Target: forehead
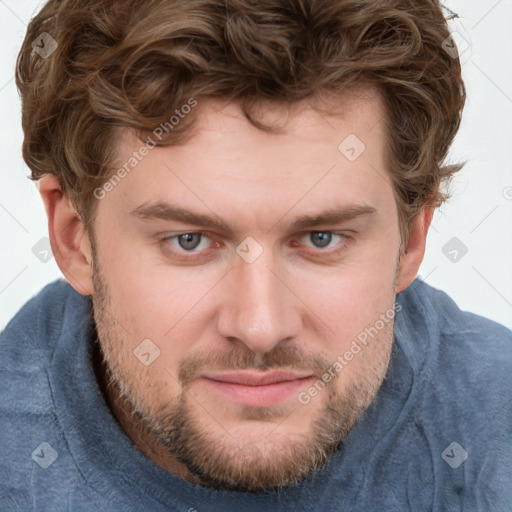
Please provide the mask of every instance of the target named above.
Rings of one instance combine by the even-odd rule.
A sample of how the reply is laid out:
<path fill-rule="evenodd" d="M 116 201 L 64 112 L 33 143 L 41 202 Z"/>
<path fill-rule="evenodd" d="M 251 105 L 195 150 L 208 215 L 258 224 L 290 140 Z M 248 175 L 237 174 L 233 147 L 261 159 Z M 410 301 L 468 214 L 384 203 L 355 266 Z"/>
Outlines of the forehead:
<path fill-rule="evenodd" d="M 378 94 L 370 88 L 352 91 L 325 101 L 303 101 L 290 106 L 267 103 L 257 109 L 257 120 L 281 128 L 276 132 L 267 132 L 254 126 L 247 120 L 238 104 L 210 98 L 198 98 L 194 111 L 195 123 L 188 139 L 178 145 L 150 149 L 116 185 L 104 203 L 118 203 L 127 211 L 132 211 L 143 204 L 165 202 L 223 217 L 222 212 L 242 222 L 244 215 L 255 224 L 254 213 L 258 212 L 258 220 L 263 223 L 266 216 L 277 218 L 298 207 L 301 214 L 316 214 L 319 205 L 327 209 L 335 209 L 346 204 L 370 204 L 375 207 L 391 196 L 391 182 L 384 167 L 386 142 L 383 104 Z M 117 167 L 124 167 L 145 144 L 130 131 L 117 129 Z"/>
<path fill-rule="evenodd" d="M 218 98 L 203 97 L 197 99 L 190 98 L 198 105 L 193 110 L 187 106 L 177 115 L 180 108 L 169 114 L 169 120 L 155 127 L 155 131 L 149 137 L 156 141 L 160 139 L 159 134 L 171 131 L 174 125 L 179 123 L 181 117 L 193 116 L 196 122 L 186 142 L 173 146 L 176 157 L 181 149 L 185 152 L 190 148 L 201 146 L 206 147 L 211 143 L 215 143 L 217 155 L 222 151 L 227 154 L 235 153 L 238 147 L 230 143 L 233 138 L 240 144 L 261 149 L 272 146 L 271 142 L 299 144 L 303 141 L 309 144 L 304 149 L 311 149 L 310 143 L 323 143 L 330 148 L 337 147 L 339 140 L 350 131 L 378 150 L 375 144 L 377 138 L 383 134 L 385 111 L 380 93 L 373 87 L 363 85 L 359 87 L 354 86 L 339 93 L 325 93 L 322 97 L 312 98 L 289 104 L 270 101 L 258 103 L 253 112 L 256 119 L 276 128 L 277 132 L 266 132 L 251 125 L 245 117 L 238 102 L 231 102 Z M 115 128 L 116 151 L 119 164 L 131 156 L 131 152 L 141 146 L 144 142 L 137 138 L 132 130 L 121 128 Z"/>

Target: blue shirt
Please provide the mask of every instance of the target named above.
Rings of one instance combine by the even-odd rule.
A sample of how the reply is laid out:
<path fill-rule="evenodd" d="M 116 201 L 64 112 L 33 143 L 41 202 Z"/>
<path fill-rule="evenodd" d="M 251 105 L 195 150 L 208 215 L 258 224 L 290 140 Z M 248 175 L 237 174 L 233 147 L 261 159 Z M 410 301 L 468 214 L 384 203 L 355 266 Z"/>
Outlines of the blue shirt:
<path fill-rule="evenodd" d="M 402 309 L 396 313 L 394 341 L 389 369 L 378 394 L 332 458 L 304 482 L 279 491 L 251 493 L 221 491 L 205 488 L 166 472 L 141 453 L 116 422 L 97 383 L 91 358 L 91 299 L 81 295 L 62 279 L 50 284 L 20 310 L 0 336 L 1 409 L 0 510 L 147 511 L 219 512 L 237 511 L 433 511 L 512 511 L 512 456 L 510 411 L 512 390 L 512 331 L 492 321 L 460 310 L 446 294 L 417 279 L 396 298 Z"/>

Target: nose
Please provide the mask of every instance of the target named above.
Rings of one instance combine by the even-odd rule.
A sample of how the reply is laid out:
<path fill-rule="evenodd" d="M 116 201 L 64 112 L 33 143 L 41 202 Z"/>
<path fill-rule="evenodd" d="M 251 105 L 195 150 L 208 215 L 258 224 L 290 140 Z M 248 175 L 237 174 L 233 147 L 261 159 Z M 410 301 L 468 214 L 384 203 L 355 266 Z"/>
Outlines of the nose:
<path fill-rule="evenodd" d="M 298 336 L 302 325 L 300 302 L 290 288 L 290 274 L 274 264 L 273 257 L 269 251 L 265 251 L 255 262 L 248 263 L 241 258 L 236 258 L 235 267 L 229 274 L 222 291 L 226 299 L 222 300 L 218 317 L 218 333 L 235 344 L 243 344 L 252 351 L 256 353 L 265 353 L 281 342 Z"/>

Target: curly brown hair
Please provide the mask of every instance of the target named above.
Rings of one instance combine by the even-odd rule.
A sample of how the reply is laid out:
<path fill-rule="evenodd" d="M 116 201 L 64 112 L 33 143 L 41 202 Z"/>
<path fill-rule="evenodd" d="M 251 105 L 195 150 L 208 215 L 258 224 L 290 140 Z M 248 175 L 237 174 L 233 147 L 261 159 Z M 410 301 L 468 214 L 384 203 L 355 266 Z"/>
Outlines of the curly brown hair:
<path fill-rule="evenodd" d="M 22 100 L 23 158 L 31 170 L 31 179 L 36 180 L 47 173 L 56 175 L 87 229 L 93 223 L 97 200 L 93 191 L 112 176 L 115 154 L 114 127 L 132 127 L 140 138 L 168 120 L 171 113 L 194 97 L 214 97 L 239 102 L 248 120 L 260 129 L 273 130 L 258 120 L 254 112 L 255 103 L 268 100 L 289 104 L 318 96 L 327 91 L 341 94 L 347 87 L 366 84 L 377 88 L 383 100 L 386 114 L 387 149 L 386 164 L 394 185 L 403 243 L 408 237 L 411 220 L 426 206 L 439 206 L 450 195 L 440 187 L 464 164 L 444 165 L 444 161 L 460 123 L 465 96 L 459 59 L 443 49 L 451 34 L 439 0 L 132 0 L 49 0 L 31 21 L 17 61 L 16 82 Z M 158 144 L 174 144 L 187 136 L 196 116 L 190 114 L 165 135 Z M 58 43 L 51 56 L 34 51 L 34 43 L 45 32 Z"/>

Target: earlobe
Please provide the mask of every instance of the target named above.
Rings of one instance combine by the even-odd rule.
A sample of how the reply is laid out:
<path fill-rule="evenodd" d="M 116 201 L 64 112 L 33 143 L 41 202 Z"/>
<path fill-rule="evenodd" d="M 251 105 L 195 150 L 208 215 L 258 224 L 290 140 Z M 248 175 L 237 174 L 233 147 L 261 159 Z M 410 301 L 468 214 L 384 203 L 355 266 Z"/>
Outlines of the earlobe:
<path fill-rule="evenodd" d="M 401 260 L 396 282 L 395 292 L 398 293 L 406 289 L 415 279 L 424 256 L 427 236 L 429 227 L 431 223 L 434 211 L 434 207 L 429 207 L 424 209 L 416 216 L 412 222 L 408 241 L 406 245 L 402 250 Z"/>
<path fill-rule="evenodd" d="M 58 178 L 49 174 L 42 177 L 38 183 L 39 191 L 43 200 L 48 219 L 48 228 L 51 247 L 58 266 L 69 283 L 75 290 L 84 295 L 92 295 L 93 291 L 92 278 L 92 262 L 89 239 L 83 223 L 70 201 L 64 194 Z"/>

